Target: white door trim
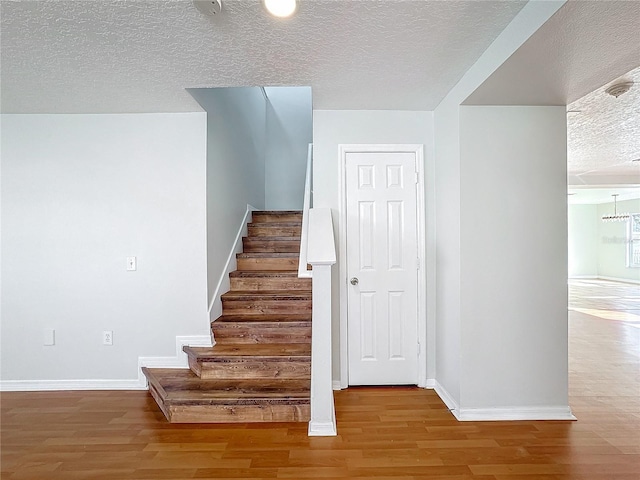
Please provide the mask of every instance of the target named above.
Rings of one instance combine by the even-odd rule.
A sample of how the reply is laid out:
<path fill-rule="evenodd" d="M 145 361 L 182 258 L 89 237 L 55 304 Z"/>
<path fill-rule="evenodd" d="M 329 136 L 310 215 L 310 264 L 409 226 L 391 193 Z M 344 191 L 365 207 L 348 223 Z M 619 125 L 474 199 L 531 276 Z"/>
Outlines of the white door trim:
<path fill-rule="evenodd" d="M 414 153 L 416 158 L 416 170 L 418 174 L 418 182 L 416 199 L 417 203 L 416 208 L 418 220 L 417 231 L 418 256 L 420 267 L 418 274 L 418 341 L 420 346 L 418 354 L 418 386 L 427 388 L 427 370 L 426 362 L 427 356 L 426 329 L 426 266 L 425 213 L 424 146 L 419 144 L 339 144 L 339 227 L 338 231 L 339 255 L 338 260 L 340 291 L 340 388 L 348 388 L 348 365 L 347 332 L 348 310 L 347 267 L 346 257 L 347 249 L 346 229 L 347 225 L 346 214 L 346 157 L 348 153 L 394 152 Z"/>

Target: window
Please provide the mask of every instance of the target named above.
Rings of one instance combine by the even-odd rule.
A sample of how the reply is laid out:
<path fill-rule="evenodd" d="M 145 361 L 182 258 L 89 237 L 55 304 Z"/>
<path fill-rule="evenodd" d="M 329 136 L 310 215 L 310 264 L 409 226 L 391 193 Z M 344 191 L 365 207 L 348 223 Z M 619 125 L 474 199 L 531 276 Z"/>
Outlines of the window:
<path fill-rule="evenodd" d="M 631 214 L 628 221 L 627 240 L 627 267 L 634 268 L 640 268 L 640 214 Z"/>

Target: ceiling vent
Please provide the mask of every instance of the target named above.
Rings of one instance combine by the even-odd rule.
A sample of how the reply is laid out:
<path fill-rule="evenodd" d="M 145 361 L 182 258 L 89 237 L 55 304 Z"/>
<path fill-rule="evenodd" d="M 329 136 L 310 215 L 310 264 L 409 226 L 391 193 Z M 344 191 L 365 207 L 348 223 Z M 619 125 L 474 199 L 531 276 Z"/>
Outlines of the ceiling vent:
<path fill-rule="evenodd" d="M 605 90 L 606 93 L 617 98 L 621 95 L 629 91 L 633 84 L 633 81 L 625 81 L 627 82 L 622 82 L 612 85 Z"/>

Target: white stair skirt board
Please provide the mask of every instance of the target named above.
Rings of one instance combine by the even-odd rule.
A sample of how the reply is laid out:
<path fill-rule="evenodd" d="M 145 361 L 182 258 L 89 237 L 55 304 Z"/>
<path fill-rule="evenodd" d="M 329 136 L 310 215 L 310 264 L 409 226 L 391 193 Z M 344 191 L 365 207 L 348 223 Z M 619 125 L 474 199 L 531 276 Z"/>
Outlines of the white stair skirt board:
<path fill-rule="evenodd" d="M 176 336 L 176 355 L 168 357 L 138 357 L 138 379 L 78 379 L 56 380 L 16 380 L 0 381 L 0 391 L 62 391 L 85 390 L 147 390 L 147 381 L 141 371 L 141 367 L 170 368 L 188 368 L 188 359 L 182 348 L 186 345 L 211 347 L 212 343 L 209 335 L 201 335 L 197 336 Z"/>
<path fill-rule="evenodd" d="M 225 267 L 221 274 L 208 310 L 210 322 L 222 315 L 222 306 L 221 295 L 229 290 L 230 284 L 229 273 L 237 269 L 236 254 L 242 252 L 242 238 L 248 234 L 248 224 L 251 220 L 251 214 L 258 209 L 250 205 L 247 205 L 245 214 L 239 226 L 235 239 L 228 256 Z"/>
<path fill-rule="evenodd" d="M 486 408 L 461 408 L 449 393 L 438 382 L 434 380 L 434 389 L 438 395 L 458 421 L 514 421 L 519 420 L 523 421 L 542 420 L 564 420 L 571 421 L 576 420 L 569 406 L 545 407 L 508 407 Z"/>

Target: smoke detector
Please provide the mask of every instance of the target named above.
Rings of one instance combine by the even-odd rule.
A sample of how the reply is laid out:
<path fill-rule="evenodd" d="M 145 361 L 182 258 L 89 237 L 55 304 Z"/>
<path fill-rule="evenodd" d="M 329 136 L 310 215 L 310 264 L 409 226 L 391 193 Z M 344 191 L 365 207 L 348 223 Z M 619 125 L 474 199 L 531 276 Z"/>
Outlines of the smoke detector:
<path fill-rule="evenodd" d="M 629 91 L 632 86 L 634 82 L 630 81 L 625 81 L 627 82 L 622 82 L 612 85 L 605 90 L 606 93 L 617 98 L 621 95 Z"/>
<path fill-rule="evenodd" d="M 222 8 L 222 0 L 194 0 L 194 4 L 199 11 L 206 15 L 213 16 L 220 15 Z"/>

